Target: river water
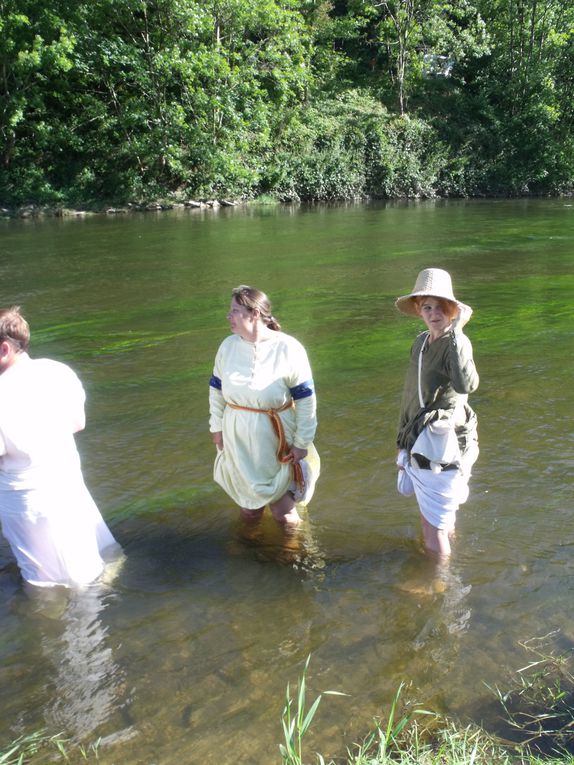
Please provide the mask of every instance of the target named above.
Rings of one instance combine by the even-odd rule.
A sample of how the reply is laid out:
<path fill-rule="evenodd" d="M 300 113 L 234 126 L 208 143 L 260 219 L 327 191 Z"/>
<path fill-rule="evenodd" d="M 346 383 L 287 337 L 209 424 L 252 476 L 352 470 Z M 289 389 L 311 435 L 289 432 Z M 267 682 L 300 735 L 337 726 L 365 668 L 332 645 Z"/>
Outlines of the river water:
<path fill-rule="evenodd" d="M 286 683 L 294 687 L 309 654 L 308 695 L 334 689 L 349 695 L 324 698 L 310 733 L 309 747 L 334 757 L 369 731 L 374 717 L 384 717 L 401 681 L 409 683 L 408 696 L 426 707 L 471 721 L 497 716 L 495 696 L 486 686 L 502 685 L 526 662 L 521 641 L 551 633 L 553 647 L 560 651 L 574 647 L 573 391 L 574 206 L 566 200 L 488 200 L 298 208 L 268 207 L 63 220 L 0 222 L 0 270 L 3 304 L 20 303 L 32 327 L 32 356 L 49 356 L 70 363 L 82 378 L 88 395 L 88 427 L 78 438 L 87 483 L 127 557 L 114 582 L 77 594 L 54 592 L 37 598 L 24 592 L 6 542 L 0 542 L 0 741 L 43 728 L 89 743 L 101 738 L 99 760 L 105 764 L 278 763 Z M 212 482 L 213 449 L 207 427 L 207 391 L 215 350 L 228 331 L 226 313 L 232 286 L 250 283 L 269 293 L 284 330 L 302 340 L 309 352 L 318 394 L 319 428 L 316 443 L 322 458 L 322 475 L 299 537 L 286 540 L 268 516 L 255 533 L 248 533 L 224 493 Z M 441 571 L 422 554 L 415 502 L 397 495 L 394 439 L 402 381 L 410 344 L 422 325 L 395 312 L 393 298 L 411 291 L 418 270 L 430 265 L 450 270 L 457 295 L 476 311 L 466 331 L 472 341 L 482 384 L 471 400 L 478 414 L 481 454 L 473 475 L 469 502 L 460 510 L 453 560 Z"/>

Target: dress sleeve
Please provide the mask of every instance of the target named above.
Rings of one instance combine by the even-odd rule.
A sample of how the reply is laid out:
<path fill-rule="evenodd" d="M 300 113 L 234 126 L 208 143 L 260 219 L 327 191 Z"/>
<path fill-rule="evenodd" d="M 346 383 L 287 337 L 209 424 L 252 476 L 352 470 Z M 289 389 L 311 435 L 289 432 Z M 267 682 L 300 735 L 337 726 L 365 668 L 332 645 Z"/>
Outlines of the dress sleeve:
<path fill-rule="evenodd" d="M 315 389 L 307 354 L 302 344 L 293 339 L 290 351 L 290 361 L 291 373 L 286 381 L 295 404 L 296 425 L 293 445 L 298 448 L 307 449 L 313 441 L 317 426 Z"/>
<path fill-rule="evenodd" d="M 222 391 L 221 366 L 221 347 L 216 356 L 213 373 L 209 382 L 209 402 L 210 420 L 209 418 L 210 433 L 220 432 L 223 428 L 222 424 L 223 414 L 225 407 L 225 402 Z"/>
<path fill-rule="evenodd" d="M 295 401 L 296 430 L 294 437 L 294 446 L 301 449 L 308 449 L 314 439 L 317 425 L 316 412 L 316 399 L 314 394 L 306 398 Z"/>
<path fill-rule="evenodd" d="M 479 377 L 474 363 L 472 345 L 468 337 L 461 332 L 450 332 L 447 359 L 448 374 L 452 385 L 455 391 L 460 394 L 468 394 L 473 392 L 478 388 L 479 382 Z"/>

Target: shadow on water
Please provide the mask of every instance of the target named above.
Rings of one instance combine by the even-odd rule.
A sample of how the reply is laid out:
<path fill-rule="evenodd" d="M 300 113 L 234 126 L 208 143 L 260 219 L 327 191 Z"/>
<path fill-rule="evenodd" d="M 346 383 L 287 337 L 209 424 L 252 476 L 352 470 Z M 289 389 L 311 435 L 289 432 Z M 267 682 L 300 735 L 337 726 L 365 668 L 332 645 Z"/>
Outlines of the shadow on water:
<path fill-rule="evenodd" d="M 243 582 L 236 581 L 243 571 L 251 572 L 251 564 L 268 565 L 279 577 L 283 573 L 297 582 L 297 573 L 310 576 L 319 574 L 326 565 L 313 534 L 312 523 L 307 516 L 299 528 L 288 532 L 277 524 L 266 514 L 260 523 L 246 523 L 240 519 L 237 511 L 231 510 L 201 518 L 193 515 L 188 508 L 177 507 L 123 519 L 113 530 L 121 541 L 127 557 L 119 586 L 121 590 L 168 591 L 182 587 L 198 588 L 204 583 L 208 584 L 210 592 L 228 595 L 235 587 L 242 588 Z"/>

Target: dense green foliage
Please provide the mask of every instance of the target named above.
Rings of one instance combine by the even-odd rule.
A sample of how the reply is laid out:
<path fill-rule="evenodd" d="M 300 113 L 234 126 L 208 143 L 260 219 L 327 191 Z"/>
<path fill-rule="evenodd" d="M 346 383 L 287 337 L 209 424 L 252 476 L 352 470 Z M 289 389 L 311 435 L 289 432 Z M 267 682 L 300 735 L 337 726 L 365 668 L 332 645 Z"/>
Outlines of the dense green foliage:
<path fill-rule="evenodd" d="M 30 202 L 70 205 L 133 201 L 164 197 L 250 197 L 268 193 L 284 199 L 342 199 L 368 195 L 384 197 L 408 196 L 554 193 L 571 189 L 574 178 L 574 6 L 561 0 L 251 0 L 49 0 L 0 0 L 0 203 L 10 206 Z"/>

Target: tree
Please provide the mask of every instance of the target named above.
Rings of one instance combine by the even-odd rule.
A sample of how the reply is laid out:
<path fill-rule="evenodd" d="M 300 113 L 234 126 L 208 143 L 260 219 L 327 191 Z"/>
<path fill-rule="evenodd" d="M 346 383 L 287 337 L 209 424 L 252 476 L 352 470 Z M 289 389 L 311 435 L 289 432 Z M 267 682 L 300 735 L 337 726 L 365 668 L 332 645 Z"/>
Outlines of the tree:
<path fill-rule="evenodd" d="M 489 186 L 494 190 L 506 189 L 512 193 L 565 188 L 572 180 L 571 174 L 572 162 L 564 148 L 572 145 L 572 114 L 569 79 L 571 71 L 574 22 L 574 7 L 559 0 L 486 0 L 482 7 L 491 37 L 491 54 L 484 59 L 482 69 L 476 75 L 476 90 L 480 104 L 478 119 L 487 127 L 491 137 L 489 144 Z M 565 182 L 564 170 L 568 167 L 569 180 Z"/>
<path fill-rule="evenodd" d="M 40 178 L 35 161 L 38 157 L 37 150 L 48 148 L 52 140 L 51 129 L 47 119 L 51 94 L 45 83 L 64 80 L 73 65 L 75 38 L 73 32 L 55 9 L 49 12 L 32 0 L 0 0 L 0 183 L 10 185 L 9 179 L 20 154 L 20 145 L 25 144 L 31 148 L 23 150 L 28 159 L 25 177 L 19 179 L 20 185 L 33 184 Z"/>
<path fill-rule="evenodd" d="M 468 0 L 376 0 L 349 0 L 345 5 L 347 15 L 355 21 L 354 29 L 361 46 L 346 45 L 357 63 L 362 58 L 364 68 L 370 71 L 369 85 L 389 107 L 394 106 L 402 116 L 409 110 L 409 101 L 414 93 L 424 98 L 425 90 L 434 90 L 431 80 L 426 79 L 425 55 L 443 56 L 452 60 L 455 65 L 484 54 L 488 47 L 488 37 L 484 23 L 477 8 Z"/>
<path fill-rule="evenodd" d="M 216 193 L 223 188 L 236 195 L 247 194 L 257 185 L 261 159 L 288 110 L 302 101 L 309 85 L 308 52 L 309 41 L 301 14 L 288 3 L 271 0 L 167 0 L 84 0 L 71 4 L 61 0 L 24 0 L 16 7 L 15 0 L 2 0 L 2 110 L 0 117 L 2 171 L 0 189 L 5 201 L 33 198 L 56 202 L 65 188 L 67 198 L 118 199 L 160 194 L 164 190 L 191 188 L 196 193 Z"/>

